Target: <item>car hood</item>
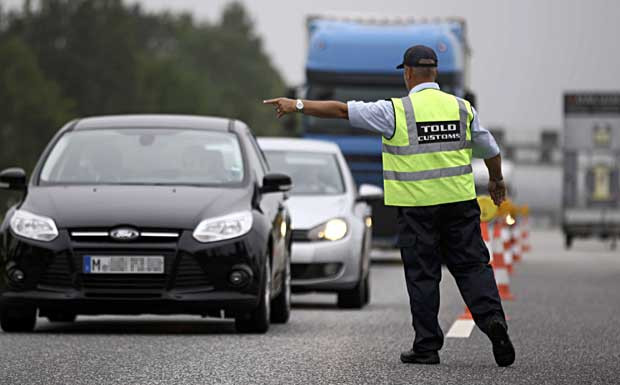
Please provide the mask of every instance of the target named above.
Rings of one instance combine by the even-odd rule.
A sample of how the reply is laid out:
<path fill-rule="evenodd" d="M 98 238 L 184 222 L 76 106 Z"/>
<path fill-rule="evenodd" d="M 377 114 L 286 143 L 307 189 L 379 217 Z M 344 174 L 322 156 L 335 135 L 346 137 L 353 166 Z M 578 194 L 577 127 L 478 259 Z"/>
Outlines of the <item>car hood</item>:
<path fill-rule="evenodd" d="M 310 229 L 330 219 L 337 217 L 344 217 L 348 216 L 351 210 L 351 202 L 346 195 L 337 195 L 333 196 L 291 196 L 287 201 L 292 221 L 291 225 L 293 229 Z"/>
<path fill-rule="evenodd" d="M 251 190 L 242 188 L 226 188 L 150 186 L 47 186 L 45 187 L 33 187 L 29 190 L 27 198 L 21 208 L 37 214 L 53 218 L 59 228 L 110 227 L 124 225 L 139 227 L 178 229 L 193 229 L 204 218 L 215 217 L 238 211 L 250 209 Z"/>

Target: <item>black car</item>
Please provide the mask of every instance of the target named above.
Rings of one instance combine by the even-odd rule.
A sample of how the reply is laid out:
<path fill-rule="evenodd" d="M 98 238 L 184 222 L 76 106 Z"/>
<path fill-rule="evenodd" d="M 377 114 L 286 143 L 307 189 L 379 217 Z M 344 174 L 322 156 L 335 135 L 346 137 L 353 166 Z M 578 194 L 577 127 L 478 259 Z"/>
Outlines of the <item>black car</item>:
<path fill-rule="evenodd" d="M 0 172 L 0 187 L 24 191 L 23 201 L 8 210 L 0 227 L 0 326 L 6 332 L 34 330 L 37 315 L 59 322 L 71 322 L 80 314 L 190 314 L 234 318 L 237 330 L 243 332 L 267 332 L 270 322 L 287 323 L 290 310 L 290 218 L 285 203 L 286 193 L 292 186 L 287 175 L 269 173 L 267 163 L 248 127 L 240 121 L 220 118 L 166 115 L 130 115 L 87 118 L 70 122 L 59 131 L 44 151 L 27 185 L 25 172 L 17 167 Z"/>

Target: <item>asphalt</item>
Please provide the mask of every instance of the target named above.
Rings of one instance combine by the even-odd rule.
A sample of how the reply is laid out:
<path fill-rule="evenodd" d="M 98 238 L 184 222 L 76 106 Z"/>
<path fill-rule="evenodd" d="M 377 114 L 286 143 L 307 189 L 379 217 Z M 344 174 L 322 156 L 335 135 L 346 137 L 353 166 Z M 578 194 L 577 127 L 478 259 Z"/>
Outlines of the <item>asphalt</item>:
<path fill-rule="evenodd" d="M 476 328 L 468 339 L 447 339 L 441 354 L 442 363 L 437 366 L 401 365 L 398 352 L 410 348 L 412 340 L 409 311 L 401 266 L 394 263 L 374 265 L 372 269 L 372 303 L 362 311 L 336 309 L 334 295 L 294 295 L 294 310 L 290 324 L 273 326 L 267 335 L 237 335 L 231 322 L 197 317 L 79 317 L 75 324 L 51 324 L 40 318 L 35 332 L 26 334 L 0 334 L 0 384 L 341 384 L 620 384 L 620 252 L 611 252 L 607 245 L 594 241 L 577 241 L 573 250 L 564 252 L 560 233 L 546 231 L 533 234 L 533 250 L 515 267 L 511 287 L 516 300 L 505 303 L 511 336 L 517 351 L 517 362 L 510 368 L 498 368 L 493 361 L 490 342 Z M 440 321 L 446 333 L 464 307 L 450 274 L 446 272 L 443 279 Z"/>

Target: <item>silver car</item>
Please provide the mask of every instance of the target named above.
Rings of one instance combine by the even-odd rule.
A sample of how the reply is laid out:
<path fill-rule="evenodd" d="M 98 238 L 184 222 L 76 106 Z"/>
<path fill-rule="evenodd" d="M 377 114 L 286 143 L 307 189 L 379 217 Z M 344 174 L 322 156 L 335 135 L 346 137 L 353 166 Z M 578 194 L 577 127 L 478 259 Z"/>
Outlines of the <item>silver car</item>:
<path fill-rule="evenodd" d="M 288 174 L 293 179 L 293 187 L 287 202 L 292 218 L 292 289 L 296 292 L 336 292 L 338 296 L 338 306 L 345 308 L 361 308 L 370 301 L 369 271 L 369 257 L 372 233 L 371 207 L 368 202 L 374 199 L 381 199 L 383 195 L 382 189 L 373 185 L 362 185 L 358 190 L 345 160 L 338 146 L 334 143 L 315 140 L 283 138 L 260 138 L 259 143 L 265 154 L 272 171 Z"/>

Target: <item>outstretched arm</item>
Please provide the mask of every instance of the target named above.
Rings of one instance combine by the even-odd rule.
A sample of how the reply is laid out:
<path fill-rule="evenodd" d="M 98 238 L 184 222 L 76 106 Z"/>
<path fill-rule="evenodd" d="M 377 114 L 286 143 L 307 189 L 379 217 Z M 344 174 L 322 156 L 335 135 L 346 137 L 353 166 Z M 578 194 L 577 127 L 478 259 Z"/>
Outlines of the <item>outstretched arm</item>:
<path fill-rule="evenodd" d="M 333 118 L 348 119 L 348 109 L 347 104 L 337 101 L 321 101 L 303 100 L 304 106 L 303 113 L 309 115 L 321 118 Z M 274 106 L 278 118 L 280 118 L 288 113 L 297 112 L 296 104 L 296 100 L 285 98 L 277 98 L 263 101 L 264 104 L 269 104 Z"/>

